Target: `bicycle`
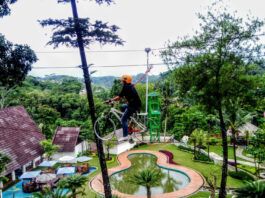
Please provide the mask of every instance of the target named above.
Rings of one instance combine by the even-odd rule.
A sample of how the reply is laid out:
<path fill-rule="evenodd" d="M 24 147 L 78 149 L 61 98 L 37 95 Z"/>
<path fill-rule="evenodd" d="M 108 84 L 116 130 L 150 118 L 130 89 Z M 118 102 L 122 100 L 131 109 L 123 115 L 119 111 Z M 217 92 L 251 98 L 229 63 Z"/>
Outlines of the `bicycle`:
<path fill-rule="evenodd" d="M 110 102 L 111 108 L 107 115 L 103 115 L 96 120 L 94 127 L 94 131 L 97 137 L 102 140 L 105 141 L 112 139 L 115 136 L 117 139 L 119 141 L 115 122 L 111 119 L 111 115 L 114 115 L 118 120 L 121 124 L 121 118 L 123 114 L 124 113 L 114 108 L 115 103 L 114 102 Z M 157 124 L 156 123 L 153 119 L 147 118 L 147 114 L 145 113 L 134 113 L 129 119 L 128 129 L 128 133 L 131 137 L 129 140 L 130 143 L 133 143 L 135 140 L 141 142 L 145 142 L 144 140 L 144 136 L 146 132 L 148 132 L 151 125 L 154 127 L 152 128 L 158 128 Z M 104 137 L 101 137 L 100 134 L 105 134 L 102 132 L 105 132 L 108 126 L 113 128 L 113 132 Z M 144 119 L 144 120 L 140 121 L 138 117 L 143 115 Z"/>

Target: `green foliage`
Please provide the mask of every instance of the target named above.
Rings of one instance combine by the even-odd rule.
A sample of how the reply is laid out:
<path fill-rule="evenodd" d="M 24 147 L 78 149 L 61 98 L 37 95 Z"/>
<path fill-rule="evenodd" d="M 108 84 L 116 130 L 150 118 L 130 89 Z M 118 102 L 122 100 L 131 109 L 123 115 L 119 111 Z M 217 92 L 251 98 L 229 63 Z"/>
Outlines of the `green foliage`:
<path fill-rule="evenodd" d="M 135 86 L 135 87 L 142 103 L 142 105 L 141 110 L 145 112 L 146 98 L 146 85 L 144 84 L 140 84 L 140 83 Z M 154 84 L 149 83 L 148 88 L 148 93 L 151 93 L 154 89 Z"/>
<path fill-rule="evenodd" d="M 61 91 L 64 93 L 74 93 L 79 94 L 79 93 L 84 86 L 75 78 L 71 78 L 69 79 L 63 79 L 62 83 L 61 83 L 60 87 L 62 87 Z"/>
<path fill-rule="evenodd" d="M 121 80 L 122 79 L 114 79 L 113 84 L 110 91 L 110 97 L 112 98 L 119 95 L 122 89 L 122 85 L 123 87 Z"/>
<path fill-rule="evenodd" d="M 18 0 L 1 0 L 0 3 L 0 18 L 4 16 L 9 15 L 11 11 L 9 7 L 11 3 L 12 4 L 14 3 Z"/>
<path fill-rule="evenodd" d="M 106 147 L 107 153 L 107 159 L 111 158 L 109 157 L 109 153 L 110 149 L 114 147 L 115 146 L 115 142 L 116 140 L 117 142 L 116 137 L 113 138 L 104 142 L 104 146 Z"/>
<path fill-rule="evenodd" d="M 11 159 L 7 156 L 1 153 L 0 154 L 0 182 L 9 180 L 8 179 L 6 177 L 2 176 L 3 171 L 6 170 L 6 165 L 11 162 Z"/>
<path fill-rule="evenodd" d="M 240 164 L 241 165 L 237 165 L 237 167 L 250 173 L 254 175 L 256 174 L 256 168 L 251 166 Z"/>
<path fill-rule="evenodd" d="M 169 133 L 174 134 L 175 138 L 179 141 L 184 135 L 188 135 L 192 133 L 196 128 L 200 128 L 204 130 L 208 130 L 209 128 L 206 117 L 202 112 L 197 109 L 197 107 L 189 107 L 191 108 L 185 107 L 179 107 L 174 104 L 173 104 L 169 106 L 168 111 L 168 127 Z"/>
<path fill-rule="evenodd" d="M 207 156 L 199 152 L 196 152 L 195 155 L 194 160 L 202 161 L 207 162 L 212 162 L 214 161 Z"/>
<path fill-rule="evenodd" d="M 44 150 L 46 155 L 48 158 L 49 160 L 51 156 L 57 152 L 56 150 L 60 148 L 60 146 L 58 145 L 52 145 L 52 140 L 44 140 L 40 142 L 40 144 Z"/>
<path fill-rule="evenodd" d="M 249 98 L 253 98 L 258 87 L 257 81 L 261 77 L 255 74 L 264 62 L 262 57 L 265 45 L 260 42 L 259 34 L 263 34 L 262 29 L 265 22 L 258 19 L 249 18 L 245 20 L 235 15 L 235 13 L 230 14 L 222 3 L 224 1 L 216 1 L 210 6 L 205 15 L 199 13 L 198 16 L 201 21 L 199 30 L 195 32 L 194 36 L 191 38 L 187 36 L 173 43 L 170 43 L 168 49 L 163 51 L 161 55 L 165 63 L 169 66 L 175 67 L 175 82 L 178 87 L 178 92 L 180 96 L 191 101 L 191 104 L 199 104 L 204 106 L 206 112 L 211 113 L 218 111 L 224 151 L 227 149 L 226 128 L 223 118 L 224 108 L 229 109 L 229 100 L 233 101 L 238 98 L 245 103 L 251 103 Z M 221 197 L 225 197 L 226 193 L 225 189 L 227 177 L 225 172 L 223 172 L 221 188 L 219 194 Z M 227 171 L 227 164 L 224 162 L 222 171 Z M 228 158 L 227 153 L 224 152 L 224 159 Z"/>
<path fill-rule="evenodd" d="M 22 82 L 25 78 L 27 74 L 31 69 L 32 64 L 36 62 L 37 58 L 35 54 L 30 48 L 29 46 L 25 45 L 19 45 L 15 44 L 15 45 L 5 39 L 5 38 L 1 33 L 0 35 L 0 86 L 4 86 L 9 88 L 22 83 Z"/>
<path fill-rule="evenodd" d="M 62 188 L 67 188 L 72 191 L 73 194 L 75 194 L 77 189 L 85 185 L 85 184 L 88 180 L 89 179 L 85 176 L 81 176 L 83 175 L 75 174 L 77 175 L 71 175 L 67 177 L 62 179 L 58 182 L 58 186 Z"/>
<path fill-rule="evenodd" d="M 50 188 L 45 186 L 43 190 L 44 190 L 44 193 L 40 192 L 33 192 L 33 197 L 36 198 L 73 198 L 77 195 L 79 194 L 83 194 L 84 193 L 80 191 L 73 193 L 72 194 L 70 189 L 65 192 L 64 193 L 64 188 L 57 187 L 55 191 L 54 191 Z"/>
<path fill-rule="evenodd" d="M 247 184 L 242 187 L 235 190 L 236 198 L 242 198 L 240 197 L 249 198 L 261 198 L 265 197 L 265 182 L 263 181 L 256 181 L 252 182 L 247 182 L 245 183 Z"/>
<path fill-rule="evenodd" d="M 155 187 L 161 185 L 161 180 L 163 177 L 163 173 L 160 171 L 153 169 L 148 168 L 136 173 L 130 178 L 128 178 L 128 182 L 133 184 L 140 185 L 146 187 L 147 191 L 147 197 L 150 198 L 151 198 L 151 193 L 150 189 L 151 187 Z"/>
<path fill-rule="evenodd" d="M 64 45 L 68 47 L 74 47 L 78 48 L 79 46 L 77 41 L 77 37 L 75 25 L 78 21 L 79 24 L 79 29 L 82 35 L 84 46 L 88 46 L 96 42 L 104 45 L 110 43 L 117 45 L 123 45 L 124 41 L 120 39 L 116 33 L 119 28 L 115 25 L 109 26 L 108 23 L 104 23 L 101 21 L 96 21 L 92 23 L 89 18 L 81 18 L 77 19 L 69 18 L 67 19 L 50 19 L 39 21 L 42 27 L 49 26 L 53 26 L 54 31 L 51 40 L 46 44 L 50 45 L 54 45 L 54 48 L 56 48 L 60 45 Z"/>
<path fill-rule="evenodd" d="M 248 174 L 243 171 L 233 172 L 235 171 L 228 171 L 228 175 L 232 177 L 240 180 L 253 181 L 254 181 L 254 178 L 252 177 Z"/>

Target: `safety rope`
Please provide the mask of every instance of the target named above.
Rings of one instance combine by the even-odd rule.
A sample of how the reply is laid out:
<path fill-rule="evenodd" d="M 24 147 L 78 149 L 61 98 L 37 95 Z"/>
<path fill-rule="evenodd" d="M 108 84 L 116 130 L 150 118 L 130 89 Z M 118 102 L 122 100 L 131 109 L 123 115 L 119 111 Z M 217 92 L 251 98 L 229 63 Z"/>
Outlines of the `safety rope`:
<path fill-rule="evenodd" d="M 137 85 L 140 81 L 142 81 L 144 77 L 148 74 L 153 67 L 153 65 L 150 65 L 147 69 L 145 73 L 143 75 L 137 82 L 133 84 L 133 86 Z"/>

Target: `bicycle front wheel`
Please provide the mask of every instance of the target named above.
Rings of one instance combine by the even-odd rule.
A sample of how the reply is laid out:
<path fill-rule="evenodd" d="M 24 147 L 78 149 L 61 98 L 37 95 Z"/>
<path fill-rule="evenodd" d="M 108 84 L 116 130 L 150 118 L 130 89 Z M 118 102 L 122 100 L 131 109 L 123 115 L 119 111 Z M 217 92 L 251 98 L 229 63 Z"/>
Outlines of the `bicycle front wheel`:
<path fill-rule="evenodd" d="M 94 132 L 98 138 L 104 141 L 110 140 L 111 139 L 115 136 L 116 138 L 116 126 L 113 120 L 110 118 L 106 116 L 104 116 L 97 119 L 94 125 Z"/>

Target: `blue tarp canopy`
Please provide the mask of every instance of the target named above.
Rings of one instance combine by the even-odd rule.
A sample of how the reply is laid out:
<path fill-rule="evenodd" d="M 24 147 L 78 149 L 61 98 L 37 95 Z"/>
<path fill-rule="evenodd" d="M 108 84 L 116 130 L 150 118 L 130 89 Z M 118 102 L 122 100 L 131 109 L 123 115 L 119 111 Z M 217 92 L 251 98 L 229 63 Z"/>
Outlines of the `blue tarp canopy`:
<path fill-rule="evenodd" d="M 31 171 L 23 173 L 20 177 L 20 179 L 28 179 L 35 178 L 40 175 L 40 172 L 42 171 Z"/>
<path fill-rule="evenodd" d="M 43 162 L 39 164 L 39 166 L 48 167 L 52 167 L 58 162 L 56 161 L 43 161 Z"/>
<path fill-rule="evenodd" d="M 76 172 L 76 168 L 74 167 L 60 167 L 59 169 L 58 167 L 57 174 L 57 175 L 62 174 L 71 175 L 75 173 Z"/>
<path fill-rule="evenodd" d="M 84 162 L 92 159 L 92 157 L 82 156 L 77 158 L 76 158 L 78 162 Z"/>

